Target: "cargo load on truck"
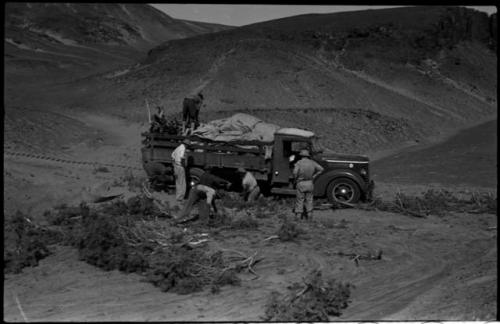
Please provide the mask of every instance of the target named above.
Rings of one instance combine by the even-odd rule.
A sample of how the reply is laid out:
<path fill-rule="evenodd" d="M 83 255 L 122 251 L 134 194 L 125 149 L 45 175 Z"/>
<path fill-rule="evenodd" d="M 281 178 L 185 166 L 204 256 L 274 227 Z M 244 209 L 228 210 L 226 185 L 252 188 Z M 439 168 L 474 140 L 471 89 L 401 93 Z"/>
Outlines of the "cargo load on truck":
<path fill-rule="evenodd" d="M 265 122 L 253 116 L 242 113 L 238 113 L 230 117 L 211 121 L 201 126 L 192 133 L 193 136 L 220 142 L 250 141 L 273 142 L 276 133 L 309 137 L 314 137 L 314 132 L 296 128 L 283 128 L 274 124 Z"/>
<path fill-rule="evenodd" d="M 224 142 L 241 141 L 253 141 L 272 142 L 274 138 L 274 134 L 280 127 L 277 125 L 265 122 L 253 116 L 242 113 L 238 113 L 230 117 L 211 121 L 201 126 L 194 131 L 192 135 L 197 136 L 201 138 Z"/>

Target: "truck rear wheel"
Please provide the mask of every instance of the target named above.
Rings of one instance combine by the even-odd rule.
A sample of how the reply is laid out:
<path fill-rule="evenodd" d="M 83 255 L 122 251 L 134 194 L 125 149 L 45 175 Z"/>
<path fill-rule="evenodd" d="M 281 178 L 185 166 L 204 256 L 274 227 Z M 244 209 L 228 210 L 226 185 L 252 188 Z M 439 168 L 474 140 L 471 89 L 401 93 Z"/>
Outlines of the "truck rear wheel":
<path fill-rule="evenodd" d="M 355 203 L 359 201 L 361 195 L 361 191 L 359 187 L 353 180 L 346 178 L 337 178 L 331 182 L 328 186 L 326 195 L 330 203 L 341 202 L 351 203 Z"/>

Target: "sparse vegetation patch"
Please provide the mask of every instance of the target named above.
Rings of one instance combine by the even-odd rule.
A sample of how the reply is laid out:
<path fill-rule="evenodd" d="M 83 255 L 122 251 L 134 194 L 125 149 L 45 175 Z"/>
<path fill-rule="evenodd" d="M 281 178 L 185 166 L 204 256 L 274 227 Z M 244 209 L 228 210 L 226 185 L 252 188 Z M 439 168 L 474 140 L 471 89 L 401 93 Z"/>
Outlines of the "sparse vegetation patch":
<path fill-rule="evenodd" d="M 278 238 L 282 241 L 291 241 L 296 240 L 299 236 L 300 235 L 305 233 L 305 230 L 299 226 L 296 222 L 290 221 L 285 216 L 282 224 L 277 233 Z"/>
<path fill-rule="evenodd" d="M 442 216 L 449 212 L 480 213 L 487 213 L 496 214 L 497 210 L 497 198 L 489 193 L 472 193 L 469 199 L 456 197 L 452 192 L 445 190 L 433 190 L 432 189 L 423 193 L 422 196 L 411 196 L 398 192 L 392 202 L 387 202 L 380 199 L 376 199 L 370 204 L 369 209 L 376 209 L 384 211 L 396 212 L 418 217 L 425 217 L 428 215 Z"/>
<path fill-rule="evenodd" d="M 237 273 L 246 269 L 253 272 L 252 265 L 259 261 L 254 256 L 248 257 L 237 251 L 238 255 L 228 255 L 219 250 L 212 252 L 205 243 L 207 233 L 199 236 L 191 231 L 182 230 L 167 222 L 157 221 L 156 217 L 158 210 L 147 197 L 140 195 L 131 198 L 127 201 L 117 200 L 92 209 L 82 203 L 79 207 L 59 206 L 52 211 L 46 211 L 45 216 L 51 226 L 58 227 L 62 236 L 56 242 L 73 245 L 78 248 L 80 259 L 106 270 L 116 270 L 139 273 L 146 276 L 147 280 L 164 291 L 170 291 L 183 294 L 201 290 L 209 285 L 213 293 L 219 292 L 222 285 L 240 285 Z M 259 225 L 252 216 L 235 220 L 228 216 L 210 219 L 228 227 L 242 229 L 255 228 Z M 42 251 L 35 256 L 36 261 L 49 253 L 45 245 L 37 244 Z M 10 262 L 12 258 L 9 254 L 5 259 Z M 15 218 L 19 224 L 21 218 Z"/>
<path fill-rule="evenodd" d="M 18 211 L 15 215 L 8 220 L 5 225 L 5 230 L 6 236 L 4 239 L 4 273 L 19 273 L 24 267 L 31 266 L 37 266 L 40 260 L 51 254 L 48 245 L 52 244 L 60 240 L 61 236 L 59 232 L 35 225 L 31 219 L 26 215 Z"/>
<path fill-rule="evenodd" d="M 265 317 L 265 321 L 276 321 L 287 322 L 298 321 L 302 322 L 321 321 L 329 321 L 331 316 L 340 316 L 343 310 L 348 307 L 350 300 L 351 289 L 355 287 L 352 284 L 339 282 L 333 279 L 324 282 L 321 271 L 315 269 L 305 278 L 302 284 L 297 283 L 288 288 L 291 290 L 288 294 L 273 292 L 266 306 Z"/>

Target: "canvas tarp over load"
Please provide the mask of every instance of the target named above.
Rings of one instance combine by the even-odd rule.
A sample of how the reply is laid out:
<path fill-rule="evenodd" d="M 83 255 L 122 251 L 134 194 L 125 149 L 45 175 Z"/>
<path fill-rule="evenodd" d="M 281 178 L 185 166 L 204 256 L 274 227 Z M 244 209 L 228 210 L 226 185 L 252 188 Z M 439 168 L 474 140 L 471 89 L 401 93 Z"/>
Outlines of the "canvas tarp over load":
<path fill-rule="evenodd" d="M 231 142 L 234 141 L 253 141 L 272 142 L 274 139 L 274 133 L 281 128 L 276 125 L 264 122 L 256 117 L 242 113 L 238 113 L 228 118 L 215 120 L 201 126 L 194 131 L 193 135 L 203 138 L 215 141 Z"/>

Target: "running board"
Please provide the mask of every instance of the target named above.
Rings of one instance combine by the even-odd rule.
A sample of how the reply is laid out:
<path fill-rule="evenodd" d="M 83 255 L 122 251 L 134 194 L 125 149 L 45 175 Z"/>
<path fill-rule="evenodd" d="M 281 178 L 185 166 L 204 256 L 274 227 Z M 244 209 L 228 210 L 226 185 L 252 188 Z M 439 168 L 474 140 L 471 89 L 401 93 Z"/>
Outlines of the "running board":
<path fill-rule="evenodd" d="M 271 193 L 276 194 L 290 195 L 294 195 L 296 194 L 296 190 L 295 189 L 287 188 L 272 188 L 271 191 Z"/>

